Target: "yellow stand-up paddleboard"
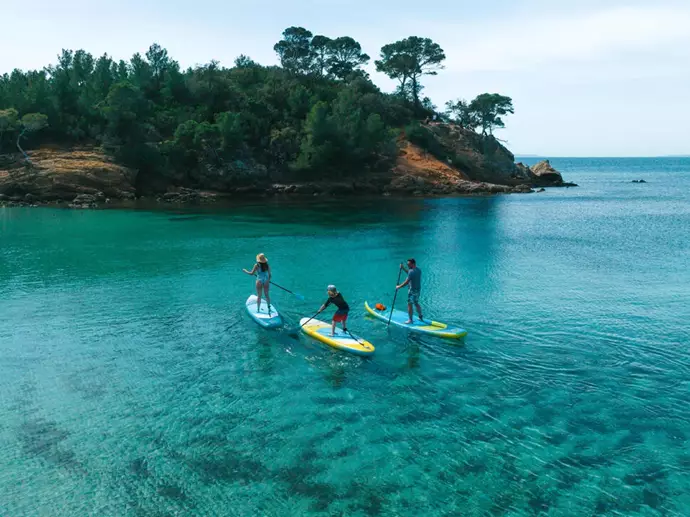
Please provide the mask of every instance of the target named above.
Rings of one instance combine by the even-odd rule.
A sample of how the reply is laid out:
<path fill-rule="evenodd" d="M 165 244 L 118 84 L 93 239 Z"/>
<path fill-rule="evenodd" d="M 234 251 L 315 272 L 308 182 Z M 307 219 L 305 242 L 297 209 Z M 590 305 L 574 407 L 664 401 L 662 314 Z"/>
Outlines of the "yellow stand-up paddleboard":
<path fill-rule="evenodd" d="M 382 310 L 370 307 L 365 301 L 365 308 L 369 314 L 377 318 L 386 322 L 390 321 L 390 324 L 405 328 L 410 331 L 438 337 L 450 339 L 460 339 L 466 336 L 467 332 L 464 328 L 452 327 L 448 325 L 434 321 L 419 321 L 416 315 L 412 324 L 405 323 L 409 318 L 408 313 L 400 310 L 393 310 L 391 316 L 391 310 L 386 309 Z"/>
<path fill-rule="evenodd" d="M 336 328 L 335 336 L 331 336 L 331 324 L 318 320 L 306 318 L 302 318 L 300 322 L 302 331 L 311 337 L 320 341 L 334 348 L 352 353 L 357 355 L 368 356 L 373 354 L 375 350 L 374 346 L 367 341 L 357 336 L 343 332 L 341 328 Z"/>

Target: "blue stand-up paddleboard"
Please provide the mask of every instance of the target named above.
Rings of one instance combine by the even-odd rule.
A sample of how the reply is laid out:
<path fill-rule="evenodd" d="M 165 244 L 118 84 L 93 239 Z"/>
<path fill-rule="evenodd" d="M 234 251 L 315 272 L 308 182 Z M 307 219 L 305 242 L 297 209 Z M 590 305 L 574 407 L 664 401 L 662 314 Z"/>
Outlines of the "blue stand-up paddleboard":
<path fill-rule="evenodd" d="M 369 314 L 386 322 L 390 320 L 390 324 L 405 328 L 410 331 L 438 337 L 452 339 L 461 339 L 467 335 L 467 330 L 457 327 L 453 327 L 446 324 L 433 321 L 420 321 L 415 313 L 413 324 L 404 323 L 409 320 L 409 316 L 407 312 L 399 310 L 392 310 L 392 317 L 390 309 L 379 310 L 371 307 L 365 301 L 365 308 Z"/>
<path fill-rule="evenodd" d="M 265 328 L 277 328 L 282 326 L 283 324 L 282 318 L 275 306 L 271 303 L 270 314 L 268 305 L 265 299 L 262 299 L 260 310 L 261 311 L 257 312 L 257 295 L 250 295 L 246 302 L 246 308 L 248 313 L 256 323 Z"/>

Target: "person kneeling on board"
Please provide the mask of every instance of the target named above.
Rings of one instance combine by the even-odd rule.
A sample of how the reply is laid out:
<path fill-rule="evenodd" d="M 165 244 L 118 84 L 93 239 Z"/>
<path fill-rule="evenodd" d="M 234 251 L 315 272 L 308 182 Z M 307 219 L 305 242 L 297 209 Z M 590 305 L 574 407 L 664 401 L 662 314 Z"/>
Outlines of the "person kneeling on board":
<path fill-rule="evenodd" d="M 323 312 L 331 304 L 335 305 L 337 308 L 332 320 L 332 329 L 331 336 L 335 336 L 335 331 L 336 323 L 341 322 L 344 332 L 348 333 L 347 324 L 347 320 L 349 312 L 349 306 L 337 289 L 335 285 L 329 285 L 327 289 L 328 298 L 319 310 L 319 313 Z"/>
<path fill-rule="evenodd" d="M 419 303 L 419 299 L 421 291 L 421 269 L 417 267 L 415 258 L 410 258 L 407 262 L 407 268 L 401 263 L 400 268 L 408 274 L 407 280 L 400 285 L 396 286 L 397 290 L 409 285 L 408 296 L 408 308 L 409 320 L 404 323 L 406 324 L 413 324 L 413 306 L 416 308 L 420 321 L 424 321 L 421 308 Z"/>

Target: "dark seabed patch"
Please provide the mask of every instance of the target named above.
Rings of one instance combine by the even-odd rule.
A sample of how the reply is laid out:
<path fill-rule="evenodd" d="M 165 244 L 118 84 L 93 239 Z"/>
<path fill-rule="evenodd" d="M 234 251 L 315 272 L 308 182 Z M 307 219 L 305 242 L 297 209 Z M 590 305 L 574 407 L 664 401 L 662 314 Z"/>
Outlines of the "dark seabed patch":
<path fill-rule="evenodd" d="M 63 446 L 63 442 L 71 435 L 68 432 L 58 428 L 57 423 L 40 419 L 36 419 L 25 422 L 18 430 L 18 437 L 22 445 L 22 449 L 25 454 L 43 459 L 57 466 L 72 469 L 77 469 L 81 467 L 74 451 Z"/>

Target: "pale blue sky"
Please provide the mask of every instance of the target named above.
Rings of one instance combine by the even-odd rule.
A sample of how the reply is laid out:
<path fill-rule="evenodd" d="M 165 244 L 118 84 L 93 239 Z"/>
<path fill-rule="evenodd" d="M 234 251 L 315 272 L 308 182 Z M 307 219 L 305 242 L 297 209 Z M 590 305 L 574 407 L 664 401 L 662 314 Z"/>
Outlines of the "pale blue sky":
<path fill-rule="evenodd" d="M 130 0 L 108 3 L 83 0 L 35 1 L 30 4 L 4 1 L 1 10 L 4 46 L 0 56 L 0 74 L 16 68 L 39 68 L 54 62 L 61 48 L 82 48 L 96 55 L 107 52 L 118 60 L 146 50 L 153 41 L 160 43 L 184 67 L 216 59 L 228 67 L 241 52 L 264 64 L 277 63 L 272 48 L 286 26 L 301 25 L 316 33 L 331 36 L 349 35 L 358 40 L 373 59 L 382 45 L 414 34 L 437 40 L 447 53 L 446 71 L 426 80 L 426 92 L 438 106 L 458 97 L 470 98 L 481 92 L 496 92 L 512 96 L 517 114 L 507 117 L 507 128 L 497 133 L 514 152 L 556 156 L 638 156 L 690 154 L 690 141 L 687 130 L 690 108 L 690 2 L 678 0 L 637 1 L 633 0 L 584 0 L 565 2 L 550 0 L 463 0 L 422 2 L 407 0 L 308 0 L 245 2 L 214 0 L 178 1 Z M 372 69 L 372 77 L 384 90 L 392 90 L 394 84 Z"/>

